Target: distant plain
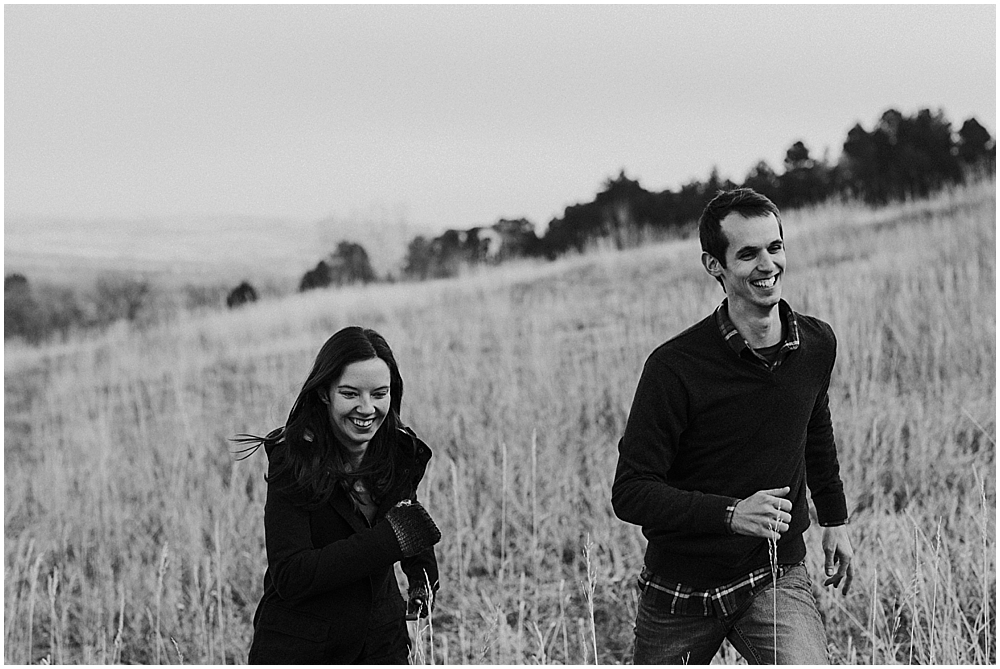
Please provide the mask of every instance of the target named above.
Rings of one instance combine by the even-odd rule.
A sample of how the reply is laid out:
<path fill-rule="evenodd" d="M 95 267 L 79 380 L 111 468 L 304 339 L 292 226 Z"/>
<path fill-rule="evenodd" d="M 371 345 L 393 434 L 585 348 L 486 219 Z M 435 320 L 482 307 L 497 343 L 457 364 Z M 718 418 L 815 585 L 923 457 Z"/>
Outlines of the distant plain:
<path fill-rule="evenodd" d="M 353 217 L 332 217 L 315 221 L 247 216 L 218 216 L 83 220 L 53 217 L 10 217 L 5 221 L 4 238 L 5 273 L 20 272 L 31 280 L 62 284 L 90 285 L 100 273 L 121 272 L 148 277 L 165 286 L 217 282 L 235 285 L 242 281 L 277 283 L 293 291 L 301 275 L 336 247 L 338 241 L 345 240 L 363 244 L 377 273 L 397 272 L 410 238 L 422 232 L 401 217 L 375 210 Z"/>

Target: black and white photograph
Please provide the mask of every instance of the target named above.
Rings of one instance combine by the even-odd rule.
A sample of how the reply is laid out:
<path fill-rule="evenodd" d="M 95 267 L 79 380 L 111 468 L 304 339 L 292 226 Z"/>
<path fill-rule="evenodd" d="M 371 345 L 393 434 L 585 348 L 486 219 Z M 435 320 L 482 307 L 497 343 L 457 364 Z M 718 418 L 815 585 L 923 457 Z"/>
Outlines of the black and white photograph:
<path fill-rule="evenodd" d="M 594 664 L 997 665 L 996 428 L 996 4 L 33 4 L 4 5 L 4 665 L 263 664 L 590 665 Z"/>

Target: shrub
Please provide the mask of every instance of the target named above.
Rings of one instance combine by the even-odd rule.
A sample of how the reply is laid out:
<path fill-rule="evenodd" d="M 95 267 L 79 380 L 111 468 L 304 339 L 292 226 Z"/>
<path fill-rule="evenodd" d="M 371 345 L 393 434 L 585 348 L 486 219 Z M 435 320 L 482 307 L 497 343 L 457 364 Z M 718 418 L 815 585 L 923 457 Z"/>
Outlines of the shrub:
<path fill-rule="evenodd" d="M 256 290 L 249 282 L 243 281 L 229 293 L 226 299 L 227 307 L 231 309 L 250 303 L 257 301 L 258 297 Z"/>
<path fill-rule="evenodd" d="M 15 273 L 5 276 L 4 287 L 4 338 L 19 336 L 33 343 L 40 341 L 43 336 L 43 324 L 38 306 L 32 294 L 27 278 L 20 274 Z"/>
<path fill-rule="evenodd" d="M 106 325 L 118 320 L 125 320 L 131 322 L 138 320 L 143 311 L 147 310 L 152 298 L 152 290 L 148 280 L 117 273 L 108 273 L 98 277 L 95 288 L 94 297 L 97 325 Z"/>

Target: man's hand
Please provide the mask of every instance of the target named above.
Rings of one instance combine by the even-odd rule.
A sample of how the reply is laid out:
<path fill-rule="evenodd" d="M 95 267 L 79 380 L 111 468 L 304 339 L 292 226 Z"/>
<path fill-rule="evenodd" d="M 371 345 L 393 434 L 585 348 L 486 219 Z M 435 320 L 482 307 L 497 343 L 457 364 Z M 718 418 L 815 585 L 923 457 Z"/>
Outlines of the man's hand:
<path fill-rule="evenodd" d="M 825 573 L 827 577 L 824 583 L 825 587 L 832 585 L 835 589 L 843 583 L 842 594 L 847 595 L 853 579 L 853 550 L 848 536 L 846 524 L 841 526 L 825 527 L 823 530 L 822 545 L 825 556 Z"/>
<path fill-rule="evenodd" d="M 792 502 L 784 498 L 790 493 L 790 488 L 786 486 L 782 488 L 757 491 L 751 496 L 738 502 L 733 513 L 731 524 L 732 531 L 737 534 L 764 538 L 777 541 L 782 533 L 788 530 L 791 517 Z"/>

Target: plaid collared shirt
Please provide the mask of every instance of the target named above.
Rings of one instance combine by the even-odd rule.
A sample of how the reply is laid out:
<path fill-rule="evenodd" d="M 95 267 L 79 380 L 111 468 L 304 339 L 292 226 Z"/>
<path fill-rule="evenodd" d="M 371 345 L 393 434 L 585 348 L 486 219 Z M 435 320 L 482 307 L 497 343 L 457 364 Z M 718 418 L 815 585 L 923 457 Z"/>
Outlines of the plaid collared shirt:
<path fill-rule="evenodd" d="M 753 571 L 738 581 L 708 590 L 698 590 L 676 583 L 663 580 L 644 567 L 638 579 L 638 585 L 643 597 L 649 598 L 649 604 L 658 610 L 674 615 L 726 618 L 738 613 L 751 598 L 772 582 L 773 574 L 770 566 Z M 786 571 L 796 565 L 780 564 L 777 567 L 777 578 L 783 576 Z"/>
<path fill-rule="evenodd" d="M 779 313 L 785 327 L 785 335 L 783 343 L 778 351 L 773 364 L 750 346 L 736 328 L 731 319 L 728 312 L 728 298 L 717 307 L 715 313 L 718 326 L 723 337 L 735 353 L 742 358 L 764 365 L 768 369 L 775 369 L 785 360 L 790 353 L 798 348 L 800 344 L 798 322 L 794 312 L 784 300 L 779 301 Z"/>

